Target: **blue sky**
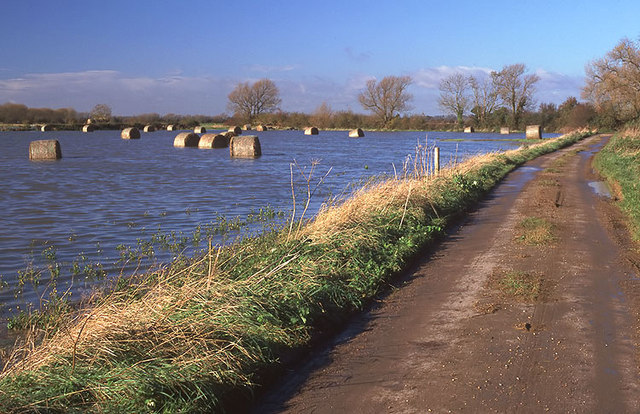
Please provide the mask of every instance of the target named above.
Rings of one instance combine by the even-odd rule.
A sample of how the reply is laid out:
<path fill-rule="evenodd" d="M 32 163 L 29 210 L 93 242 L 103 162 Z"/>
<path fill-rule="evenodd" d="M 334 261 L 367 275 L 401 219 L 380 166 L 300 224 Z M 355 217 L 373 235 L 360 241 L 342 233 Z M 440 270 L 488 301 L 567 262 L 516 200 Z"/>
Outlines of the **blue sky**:
<path fill-rule="evenodd" d="M 394 75 L 410 75 L 414 81 L 409 90 L 414 96 L 412 113 L 440 114 L 437 104 L 438 81 L 454 72 L 482 74 L 509 64 L 522 63 L 541 77 L 536 94 L 537 102 L 560 103 L 569 96 L 579 96 L 584 80 L 584 65 L 605 55 L 623 36 L 636 40 L 640 34 L 640 2 L 628 0 L 588 1 L 389 1 L 331 0 L 320 2 L 290 1 L 162 1 L 23 0 L 4 3 L 0 31 L 0 103 L 15 102 L 34 107 L 72 107 L 84 112 L 101 102 L 111 106 L 115 114 L 167 113 L 215 115 L 226 111 L 227 95 L 237 83 L 268 77 L 276 82 L 281 92 L 283 110 L 311 112 L 325 101 L 335 110 L 348 109 L 363 113 L 356 96 L 368 79 Z"/>

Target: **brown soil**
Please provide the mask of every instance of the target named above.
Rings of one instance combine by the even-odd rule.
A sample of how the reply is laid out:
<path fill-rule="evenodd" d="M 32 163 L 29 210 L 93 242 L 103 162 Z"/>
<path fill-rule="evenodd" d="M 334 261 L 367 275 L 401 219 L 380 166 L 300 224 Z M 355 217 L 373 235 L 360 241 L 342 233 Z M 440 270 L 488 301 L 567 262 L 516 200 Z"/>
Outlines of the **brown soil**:
<path fill-rule="evenodd" d="M 355 321 L 330 347 L 316 352 L 305 365 L 296 367 L 254 410 L 258 412 L 325 413 L 525 412 L 582 412 L 619 413 L 640 411 L 640 382 L 638 352 L 640 316 L 640 256 L 637 245 L 630 239 L 622 217 L 611 201 L 596 195 L 587 184 L 596 179 L 591 168 L 591 158 L 607 137 L 594 136 L 569 148 L 537 159 L 512 173 L 468 219 L 407 278 L 403 286 L 385 297 L 375 309 Z M 550 224 L 550 237 L 527 238 L 522 220 L 533 217 Z"/>

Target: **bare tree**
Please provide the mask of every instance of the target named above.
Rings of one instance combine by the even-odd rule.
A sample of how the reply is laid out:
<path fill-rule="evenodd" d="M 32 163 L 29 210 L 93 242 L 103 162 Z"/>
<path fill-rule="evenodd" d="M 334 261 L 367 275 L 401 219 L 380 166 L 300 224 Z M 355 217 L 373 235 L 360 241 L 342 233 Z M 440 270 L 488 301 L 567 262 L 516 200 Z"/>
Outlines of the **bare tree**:
<path fill-rule="evenodd" d="M 407 112 L 410 108 L 409 102 L 414 98 L 406 90 L 413 80 L 408 76 L 388 76 L 383 78 L 380 82 L 376 82 L 374 79 L 367 81 L 365 89 L 359 94 L 358 99 L 362 106 L 367 110 L 371 111 L 383 127 L 388 127 L 391 121 L 397 117 L 400 112 Z"/>
<path fill-rule="evenodd" d="M 228 105 L 228 109 L 250 121 L 252 121 L 259 115 L 263 113 L 268 113 L 277 110 L 281 102 L 278 89 L 274 82 L 268 79 L 262 79 L 251 85 L 247 82 L 238 84 L 232 92 L 228 96 L 229 101 Z"/>
<path fill-rule="evenodd" d="M 90 113 L 90 117 L 97 122 L 105 122 L 105 123 L 110 121 L 112 116 L 112 110 L 108 105 L 104 104 L 96 104 Z"/>
<path fill-rule="evenodd" d="M 604 112 L 613 117 L 618 122 L 624 122 L 640 116 L 640 46 L 631 40 L 624 38 L 610 51 L 601 59 L 595 60 L 586 66 L 586 84 L 583 90 L 582 97 L 589 100 L 600 113 Z"/>
<path fill-rule="evenodd" d="M 440 108 L 446 112 L 450 112 L 456 116 L 458 125 L 461 129 L 464 125 L 464 114 L 470 109 L 471 101 L 469 94 L 469 82 L 467 77 L 460 73 L 454 73 L 441 81 L 439 85 L 440 95 L 438 102 Z"/>
<path fill-rule="evenodd" d="M 331 122 L 333 117 L 333 112 L 330 106 L 326 102 L 322 102 L 322 104 L 316 108 L 311 117 L 311 120 L 314 125 L 321 128 L 327 128 L 331 126 Z"/>
<path fill-rule="evenodd" d="M 476 117 L 478 124 L 483 127 L 487 125 L 488 118 L 496 108 L 498 104 L 498 94 L 497 87 L 492 77 L 488 76 L 481 78 L 470 76 L 468 80 L 473 96 L 473 102 L 471 112 L 473 112 Z"/>
<path fill-rule="evenodd" d="M 506 66 L 499 72 L 492 72 L 491 75 L 497 87 L 497 91 L 504 105 L 510 110 L 512 118 L 512 127 L 518 127 L 521 118 L 525 110 L 532 108 L 535 102 L 533 96 L 535 89 L 535 83 L 539 81 L 539 77 L 534 74 L 525 74 L 526 68 L 525 64 L 515 64 Z"/>

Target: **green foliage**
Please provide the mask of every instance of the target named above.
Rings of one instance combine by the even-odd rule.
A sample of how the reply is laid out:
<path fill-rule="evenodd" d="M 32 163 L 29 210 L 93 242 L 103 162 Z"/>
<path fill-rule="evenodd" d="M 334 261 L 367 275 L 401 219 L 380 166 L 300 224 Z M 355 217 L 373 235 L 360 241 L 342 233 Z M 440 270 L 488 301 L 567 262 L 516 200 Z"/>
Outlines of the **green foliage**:
<path fill-rule="evenodd" d="M 611 183 L 613 188 L 619 188 L 621 194 L 617 194 L 620 198 L 619 204 L 622 209 L 631 219 L 635 238 L 640 240 L 640 133 L 633 129 L 616 135 L 610 139 L 609 143 L 597 154 L 594 160 L 594 165 L 603 176 Z"/>

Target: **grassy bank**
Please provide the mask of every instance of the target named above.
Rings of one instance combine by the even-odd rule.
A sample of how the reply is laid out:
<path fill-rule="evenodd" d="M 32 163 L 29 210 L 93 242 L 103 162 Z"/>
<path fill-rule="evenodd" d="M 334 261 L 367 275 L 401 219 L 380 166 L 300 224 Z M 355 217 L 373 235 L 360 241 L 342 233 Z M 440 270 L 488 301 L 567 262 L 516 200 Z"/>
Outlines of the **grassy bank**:
<path fill-rule="evenodd" d="M 575 142 L 583 135 L 573 135 L 549 140 L 507 153 L 478 156 L 432 177 L 424 159 L 420 157 L 403 176 L 370 183 L 348 199 L 324 208 L 311 223 L 292 223 L 282 229 L 220 248 L 212 246 L 202 256 L 182 260 L 156 272 L 119 280 L 113 293 L 95 298 L 91 304 L 46 332 L 37 346 L 29 339 L 8 358 L 0 380 L 0 412 L 213 412 L 235 407 L 238 401 L 250 401 L 252 391 L 278 364 L 278 358 L 292 350 L 307 346 L 315 333 L 334 327 L 373 298 L 426 247 L 438 239 L 450 221 L 476 203 L 513 168 L 531 159 Z"/>
<path fill-rule="evenodd" d="M 621 209 L 630 217 L 635 239 L 640 240 L 640 128 L 631 128 L 614 135 L 603 149 L 595 156 L 594 166 L 607 180 L 618 198 Z"/>

